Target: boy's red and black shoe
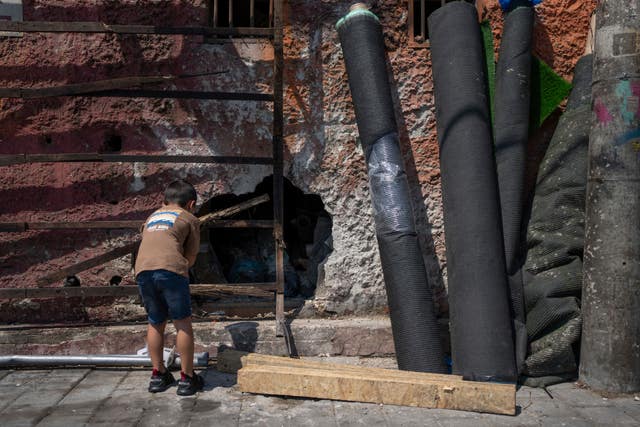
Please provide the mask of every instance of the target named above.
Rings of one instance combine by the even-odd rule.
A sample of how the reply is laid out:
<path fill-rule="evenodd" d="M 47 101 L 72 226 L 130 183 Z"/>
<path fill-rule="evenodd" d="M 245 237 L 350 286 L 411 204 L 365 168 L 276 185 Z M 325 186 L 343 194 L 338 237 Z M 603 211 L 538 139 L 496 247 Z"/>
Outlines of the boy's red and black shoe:
<path fill-rule="evenodd" d="M 161 373 L 154 369 L 151 378 L 148 389 L 149 392 L 154 393 L 165 391 L 176 383 L 175 379 L 171 373 L 167 369 L 165 372 Z"/>
<path fill-rule="evenodd" d="M 189 396 L 194 394 L 199 391 L 203 390 L 204 386 L 204 381 L 203 377 L 193 372 L 191 377 L 182 372 L 180 381 L 178 382 L 177 395 L 184 396 Z"/>

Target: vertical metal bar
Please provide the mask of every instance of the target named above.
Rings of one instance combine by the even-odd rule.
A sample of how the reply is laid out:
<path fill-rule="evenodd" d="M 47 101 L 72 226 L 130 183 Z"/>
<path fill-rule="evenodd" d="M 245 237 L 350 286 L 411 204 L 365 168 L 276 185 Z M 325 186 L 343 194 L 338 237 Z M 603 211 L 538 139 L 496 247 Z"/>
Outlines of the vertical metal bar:
<path fill-rule="evenodd" d="M 228 15 L 229 27 L 233 27 L 233 0 L 229 0 L 228 3 Z"/>
<path fill-rule="evenodd" d="M 276 301 L 276 336 L 283 336 L 285 332 L 283 327 L 284 323 L 284 264 L 283 215 L 283 109 L 283 92 L 284 64 L 283 43 L 282 0 L 275 0 L 273 16 L 274 21 L 274 80 L 273 135 L 273 156 L 274 160 L 273 179 L 274 234 L 276 255 L 276 282 L 277 286 Z"/>
<path fill-rule="evenodd" d="M 250 0 L 250 27 L 254 27 L 255 25 L 255 0 Z"/>
<path fill-rule="evenodd" d="M 414 41 L 414 12 L 415 14 L 414 7 L 414 1 L 416 0 L 409 0 L 408 17 L 408 21 L 409 43 L 413 43 Z"/>
<path fill-rule="evenodd" d="M 273 1 L 275 0 L 270 0 L 269 3 L 269 11 L 268 26 L 272 27 L 274 26 L 273 19 L 273 13 L 274 5 Z"/>
<path fill-rule="evenodd" d="M 421 33 L 422 41 L 426 41 L 427 37 L 426 30 L 426 4 L 425 0 L 421 0 L 421 13 L 420 20 L 421 30 L 420 28 Z"/>
<path fill-rule="evenodd" d="M 218 21 L 219 9 L 219 5 L 218 0 L 213 0 L 213 27 L 217 27 L 218 25 L 219 19 Z"/>

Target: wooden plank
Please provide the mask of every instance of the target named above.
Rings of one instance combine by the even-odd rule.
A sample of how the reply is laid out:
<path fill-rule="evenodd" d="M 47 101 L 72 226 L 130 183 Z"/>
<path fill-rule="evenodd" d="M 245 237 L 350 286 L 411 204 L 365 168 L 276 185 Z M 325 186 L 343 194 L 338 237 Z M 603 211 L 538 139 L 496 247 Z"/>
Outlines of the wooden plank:
<path fill-rule="evenodd" d="M 102 286 L 68 287 L 24 288 L 0 288 L 0 299 L 46 298 L 59 297 L 116 297 L 133 296 L 138 295 L 138 290 L 137 286 L 125 285 L 127 286 Z M 273 283 L 239 283 L 237 284 L 196 284 L 190 285 L 190 292 L 194 295 L 224 296 L 235 295 L 239 296 L 272 297 L 275 286 Z"/>
<path fill-rule="evenodd" d="M 81 84 L 44 88 L 0 88 L 0 98 L 11 98 L 32 99 L 48 97 L 65 97 L 72 96 L 95 97 L 114 97 L 137 98 L 170 99 L 222 100 L 231 101 L 258 101 L 273 102 L 273 95 L 266 93 L 218 92 L 204 91 L 173 90 L 133 89 L 90 89 L 96 83 L 87 83 Z"/>
<path fill-rule="evenodd" d="M 137 155 L 115 154 L 85 153 L 57 153 L 53 154 L 33 154 L 11 155 L 0 155 L 0 165 L 31 163 L 84 162 L 128 162 L 151 163 L 195 163 L 218 164 L 238 164 L 261 165 L 268 165 L 273 163 L 273 159 L 269 157 L 225 156 L 185 155 Z"/>
<path fill-rule="evenodd" d="M 113 260 L 136 251 L 140 242 L 135 242 L 130 244 L 113 250 L 106 253 L 81 262 L 61 270 L 57 272 L 38 279 L 37 283 L 41 286 L 49 284 L 63 279 L 68 276 L 74 275 L 78 273 Z M 229 216 L 265 202 L 270 199 L 268 195 L 263 195 L 222 210 L 205 215 L 199 218 L 202 225 L 208 221 L 222 217 Z"/>
<path fill-rule="evenodd" d="M 515 415 L 515 404 L 516 386 L 511 384 L 486 383 L 451 379 L 408 379 L 381 377 L 365 371 L 358 373 L 352 372 L 277 366 L 248 366 L 238 370 L 238 383 L 240 391 L 253 393 L 326 399 L 444 409 L 450 409 L 510 415 Z"/>
<path fill-rule="evenodd" d="M 45 230 L 68 229 L 139 229 L 145 221 L 135 220 L 120 220 L 118 221 L 96 221 L 74 222 L 30 222 L 25 224 L 27 230 Z M 2 226 L 0 223 L 0 229 Z"/>
<path fill-rule="evenodd" d="M 205 215 L 200 217 L 201 227 L 207 225 L 209 221 L 222 218 L 231 216 L 236 214 L 240 212 L 251 208 L 258 205 L 266 202 L 270 200 L 270 195 L 264 194 L 233 206 L 211 213 Z"/>
<path fill-rule="evenodd" d="M 60 270 L 56 272 L 38 279 L 37 283 L 40 287 L 58 281 L 86 270 L 116 259 L 134 252 L 137 248 L 140 242 L 134 242 L 112 250 L 100 255 L 81 262 Z"/>
<path fill-rule="evenodd" d="M 388 377 L 410 379 L 441 380 L 463 380 L 462 376 L 408 371 L 404 371 L 396 369 L 389 369 L 375 368 L 352 365 L 315 361 L 277 356 L 266 355 L 255 353 L 249 353 L 242 356 L 242 366 L 278 366 L 336 371 L 344 371 L 375 374 L 380 377 Z M 234 356 L 230 353 L 229 358 Z"/>
<path fill-rule="evenodd" d="M 125 88 L 147 84 L 157 84 L 172 81 L 180 77 L 177 76 L 164 75 L 166 76 L 138 76 L 108 79 L 90 82 L 78 83 L 50 87 L 36 88 L 0 88 L 0 97 L 9 98 L 21 98 L 28 99 L 45 97 L 66 96 L 79 95 L 93 92 Z"/>
<path fill-rule="evenodd" d="M 203 311 L 199 314 L 199 318 L 208 318 L 231 317 L 236 316 L 242 318 L 254 318 L 257 316 L 266 316 L 274 314 L 274 305 L 272 297 L 271 299 L 252 301 L 243 300 L 243 301 L 228 301 L 205 302 L 197 307 Z M 285 301 L 285 311 L 295 310 L 304 305 L 305 300 L 302 298 L 290 298 Z"/>
<path fill-rule="evenodd" d="M 253 286 L 253 284 L 248 283 L 246 284 L 198 284 L 190 285 L 191 294 L 195 295 L 215 297 L 220 297 L 232 295 L 239 296 L 250 296 L 268 298 L 273 296 L 273 291 L 266 290 L 264 287 Z M 270 287 L 274 287 L 272 283 Z"/>
<path fill-rule="evenodd" d="M 12 155 L 1 155 L 0 158 L 0 166 L 7 166 L 17 164 L 22 164 L 26 163 L 26 158 L 24 154 L 16 154 Z"/>
<path fill-rule="evenodd" d="M 18 222 L 16 223 L 0 223 L 0 232 L 22 232 L 26 231 L 27 227 L 27 223 Z"/>
<path fill-rule="evenodd" d="M 97 286 L 95 287 L 69 287 L 27 288 L 23 289 L 11 288 L 6 288 L 0 289 L 0 299 L 46 298 L 63 297 L 67 298 L 74 297 L 119 297 L 134 296 L 138 295 L 138 290 L 137 286 Z"/>
<path fill-rule="evenodd" d="M 90 92 L 79 96 L 96 97 L 113 97 L 136 98 L 173 99 L 217 100 L 226 101 L 256 101 L 273 102 L 273 95 L 268 93 L 221 92 L 201 91 L 175 90 L 130 89 L 116 89 L 114 90 L 95 92 Z"/>
<path fill-rule="evenodd" d="M 250 28 L 246 27 L 224 28 L 218 28 L 202 26 L 174 27 L 167 27 L 148 25 L 133 25 L 109 24 L 98 22 L 81 22 L 27 21 L 22 22 L 0 21 L 0 31 L 8 31 L 30 33 L 100 33 L 125 34 L 182 35 L 221 36 L 273 37 L 273 28 Z"/>
<path fill-rule="evenodd" d="M 202 227 L 215 228 L 272 228 L 274 223 L 272 220 L 210 220 Z"/>
<path fill-rule="evenodd" d="M 18 223 L 0 223 L 0 232 L 23 232 L 29 230 L 58 230 L 62 229 L 66 230 L 73 229 L 130 229 L 139 230 L 144 221 L 138 220 L 121 220 L 119 221 L 96 221 L 74 222 L 40 222 Z M 273 228 L 273 220 L 209 220 L 204 227 L 213 228 Z"/>

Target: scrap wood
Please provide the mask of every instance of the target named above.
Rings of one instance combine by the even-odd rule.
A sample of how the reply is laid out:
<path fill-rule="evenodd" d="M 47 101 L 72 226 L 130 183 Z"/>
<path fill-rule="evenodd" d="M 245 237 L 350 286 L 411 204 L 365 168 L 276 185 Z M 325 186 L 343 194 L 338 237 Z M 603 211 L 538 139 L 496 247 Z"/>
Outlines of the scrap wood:
<path fill-rule="evenodd" d="M 270 291 L 257 287 L 240 284 L 198 284 L 190 286 L 191 294 L 194 295 L 214 297 L 221 297 L 230 295 L 262 297 L 273 297 L 273 291 Z"/>
<path fill-rule="evenodd" d="M 207 214 L 199 218 L 200 220 L 201 226 L 206 226 L 207 222 L 213 220 L 231 216 L 242 211 L 253 207 L 270 200 L 270 196 L 268 194 L 264 194 L 264 195 L 254 198 L 222 210 L 215 212 Z"/>
<path fill-rule="evenodd" d="M 232 359 L 238 359 L 241 363 L 241 367 L 250 366 L 276 366 L 293 367 L 315 369 L 323 369 L 333 371 L 351 371 L 360 373 L 364 372 L 368 372 L 379 376 L 409 379 L 418 378 L 431 380 L 444 379 L 455 379 L 462 380 L 462 376 L 408 371 L 393 369 L 374 368 L 345 364 L 333 363 L 300 359 L 294 359 L 286 357 L 266 355 L 255 353 L 247 353 L 231 349 L 227 349 L 218 355 L 218 362 L 223 361 L 223 365 L 239 366 L 240 369 L 240 363 L 232 362 Z"/>
<path fill-rule="evenodd" d="M 238 371 L 238 383 L 241 391 L 262 394 L 314 398 L 445 409 L 451 409 L 511 415 L 515 415 L 515 398 L 516 390 L 514 384 L 487 383 L 462 380 L 455 376 L 426 378 L 413 372 L 413 377 L 405 377 L 389 375 L 384 372 L 377 374 L 375 368 L 360 369 L 355 367 L 341 370 L 308 368 L 289 366 L 261 365 L 248 364 Z"/>
<path fill-rule="evenodd" d="M 136 87 L 147 84 L 157 84 L 176 80 L 187 77 L 195 77 L 223 73 L 227 71 L 219 71 L 199 74 L 174 76 L 172 75 L 150 76 L 137 76 L 108 79 L 89 82 L 68 84 L 51 87 L 33 88 L 0 88 L 0 98 L 21 98 L 26 99 L 50 97 L 88 94 L 118 89 Z"/>
<path fill-rule="evenodd" d="M 68 267 L 46 276 L 39 278 L 37 282 L 38 286 L 43 286 L 61 280 L 65 278 L 121 257 L 127 255 L 136 251 L 140 241 L 138 241 L 112 250 L 108 252 L 81 262 Z M 270 200 L 269 195 L 266 194 L 225 209 L 205 215 L 199 218 L 202 226 L 206 226 L 207 221 L 232 215 Z"/>

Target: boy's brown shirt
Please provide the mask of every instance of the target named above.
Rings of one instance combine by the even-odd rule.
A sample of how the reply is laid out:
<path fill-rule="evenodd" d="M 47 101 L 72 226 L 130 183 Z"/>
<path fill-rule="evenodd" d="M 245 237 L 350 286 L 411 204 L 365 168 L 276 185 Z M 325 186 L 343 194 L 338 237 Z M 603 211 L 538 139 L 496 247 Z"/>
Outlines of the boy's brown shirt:
<path fill-rule="evenodd" d="M 144 271 L 164 269 L 188 277 L 188 270 L 190 266 L 189 259 L 195 260 L 199 250 L 200 240 L 200 222 L 195 216 L 180 207 L 170 206 L 164 206 L 149 216 L 142 228 L 142 239 L 135 265 L 135 275 Z"/>

